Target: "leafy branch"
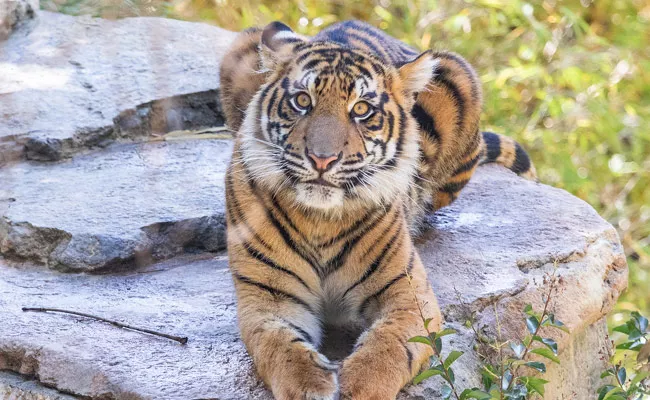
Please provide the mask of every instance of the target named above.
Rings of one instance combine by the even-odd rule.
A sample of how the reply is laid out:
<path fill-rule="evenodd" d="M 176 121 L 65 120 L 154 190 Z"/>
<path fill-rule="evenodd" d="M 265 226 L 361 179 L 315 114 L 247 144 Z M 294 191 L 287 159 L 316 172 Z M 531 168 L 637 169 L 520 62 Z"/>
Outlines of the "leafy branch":
<path fill-rule="evenodd" d="M 526 400 L 535 395 L 544 396 L 544 385 L 549 382 L 538 377 L 520 374 L 520 367 L 527 367 L 539 373 L 546 373 L 546 366 L 545 362 L 529 360 L 533 354 L 559 364 L 558 346 L 554 339 L 541 336 L 542 327 L 552 327 L 568 333 L 567 327 L 550 312 L 552 299 L 557 290 L 557 284 L 562 280 L 553 273 L 545 276 L 544 283 L 549 287 L 543 296 L 544 306 L 542 312 L 536 312 L 529 303 L 523 309 L 525 321 L 529 334 L 521 341 L 502 342 L 501 337 L 501 326 L 495 306 L 497 329 L 497 337 L 490 347 L 498 353 L 498 365 L 487 363 L 482 366 L 483 389 L 475 387 L 459 391 L 456 384 L 452 365 L 464 352 L 452 350 L 445 359 L 442 355 L 442 337 L 456 333 L 454 329 L 445 329 L 439 332 L 430 332 L 429 327 L 430 319 L 425 319 L 419 306 L 427 336 L 414 336 L 409 341 L 430 346 L 433 351 L 428 367 L 413 379 L 413 383 L 417 384 L 428 378 L 439 376 L 446 382 L 442 388 L 442 398 L 461 400 L 473 399 L 480 400 Z M 515 357 L 506 356 L 504 349 L 509 346 Z M 472 320 L 472 330 L 477 335 L 477 339 L 481 340 Z"/>
<path fill-rule="evenodd" d="M 628 337 L 616 346 L 616 352 L 625 356 L 631 353 L 638 353 L 631 363 L 632 373 L 628 374 L 628 369 L 624 366 L 622 361 L 617 362 L 601 374 L 601 379 L 610 378 L 610 382 L 598 388 L 598 400 L 640 400 L 650 394 L 650 345 L 648 325 L 648 319 L 637 312 L 632 312 L 629 320 L 625 323 L 614 328 L 613 331 L 624 334 Z"/>

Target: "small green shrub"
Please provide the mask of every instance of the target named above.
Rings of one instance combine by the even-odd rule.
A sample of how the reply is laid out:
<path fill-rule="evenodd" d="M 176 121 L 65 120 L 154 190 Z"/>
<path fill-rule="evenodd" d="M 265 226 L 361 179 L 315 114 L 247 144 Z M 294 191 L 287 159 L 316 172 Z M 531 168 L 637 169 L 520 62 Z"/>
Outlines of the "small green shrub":
<path fill-rule="evenodd" d="M 610 381 L 598 389 L 598 400 L 640 400 L 650 396 L 650 353 L 650 346 L 648 324 L 648 319 L 637 312 L 632 312 L 629 320 L 623 324 L 613 328 L 613 332 L 619 332 L 627 337 L 616 346 L 616 352 L 612 359 L 612 366 L 601 374 L 601 378 Z"/>
<path fill-rule="evenodd" d="M 417 384 L 428 378 L 439 376 L 446 382 L 442 388 L 442 398 L 461 400 L 471 399 L 484 400 L 524 400 L 531 399 L 536 395 L 544 396 L 544 387 L 547 381 L 535 375 L 546 372 L 546 362 L 530 360 L 533 354 L 559 364 L 557 343 L 553 339 L 540 336 L 541 327 L 552 327 L 568 333 L 567 327 L 550 312 L 550 306 L 559 278 L 552 273 L 545 278 L 548 290 L 543 297 L 544 306 L 540 313 L 529 304 L 524 307 L 522 314 L 529 333 L 521 340 L 502 341 L 500 337 L 500 326 L 497 313 L 497 338 L 489 346 L 496 352 L 498 363 L 485 362 L 481 369 L 483 388 L 472 387 L 461 390 L 456 385 L 452 364 L 464 353 L 453 349 L 444 359 L 442 355 L 442 337 L 456 333 L 453 329 L 445 329 L 439 332 L 430 332 L 428 327 L 430 319 L 423 320 L 427 336 L 418 336 L 411 338 L 410 342 L 420 343 L 431 347 L 434 354 L 430 359 L 429 366 L 414 378 L 413 384 Z M 473 321 L 469 322 L 479 341 L 485 341 L 473 327 Z"/>

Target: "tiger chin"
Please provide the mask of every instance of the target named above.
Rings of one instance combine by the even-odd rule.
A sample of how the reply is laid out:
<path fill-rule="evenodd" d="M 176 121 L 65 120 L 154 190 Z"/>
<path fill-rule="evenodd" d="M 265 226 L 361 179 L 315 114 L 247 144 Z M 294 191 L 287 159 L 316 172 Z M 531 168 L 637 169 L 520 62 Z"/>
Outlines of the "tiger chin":
<path fill-rule="evenodd" d="M 412 233 L 423 215 L 453 202 L 480 163 L 497 162 L 526 177 L 534 178 L 534 169 L 522 147 L 507 137 L 478 131 L 481 108 L 481 90 L 472 67 L 458 55 L 448 52 L 416 51 L 379 30 L 356 20 L 332 25 L 311 39 L 298 35 L 281 22 L 242 32 L 225 56 L 221 68 L 221 97 L 228 125 L 236 132 L 232 161 L 226 176 L 228 256 L 236 290 L 240 333 L 258 373 L 277 399 L 392 399 L 419 371 L 431 354 L 429 347 L 407 342 L 413 336 L 425 334 L 422 318 L 432 318 L 428 328 L 435 332 L 441 328 L 442 316 L 422 263 L 413 244 Z M 325 325 L 362 330 L 351 354 L 340 362 L 332 362 L 319 351 Z"/>

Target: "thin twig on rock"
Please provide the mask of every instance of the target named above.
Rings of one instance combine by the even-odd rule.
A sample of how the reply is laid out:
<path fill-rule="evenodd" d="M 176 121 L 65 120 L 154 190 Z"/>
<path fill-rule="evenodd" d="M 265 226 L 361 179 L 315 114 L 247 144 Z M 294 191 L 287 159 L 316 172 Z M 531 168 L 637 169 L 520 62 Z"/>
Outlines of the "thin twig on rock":
<path fill-rule="evenodd" d="M 188 337 L 180 337 L 159 332 L 144 328 L 140 328 L 124 324 L 93 315 L 85 313 L 61 309 L 55 308 L 27 307 L 23 307 L 22 311 L 26 312 L 30 311 L 35 312 L 54 312 L 75 315 L 84 317 L 107 323 L 120 328 L 141 332 L 170 339 L 178 342 L 185 345 L 188 341 Z"/>

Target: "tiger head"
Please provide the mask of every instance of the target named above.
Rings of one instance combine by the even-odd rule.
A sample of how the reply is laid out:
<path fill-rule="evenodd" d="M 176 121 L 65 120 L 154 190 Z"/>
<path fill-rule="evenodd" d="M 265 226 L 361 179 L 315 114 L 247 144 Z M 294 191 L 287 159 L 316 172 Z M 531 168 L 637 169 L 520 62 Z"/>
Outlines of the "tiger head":
<path fill-rule="evenodd" d="M 410 112 L 418 92 L 424 90 L 433 76 L 437 61 L 429 51 L 398 67 L 389 65 L 372 55 L 329 42 L 309 41 L 295 33 L 283 23 L 275 22 L 264 28 L 260 45 L 262 69 L 268 74 L 266 81 L 249 104 L 241 131 L 241 157 L 253 180 L 276 193 L 285 193 L 293 196 L 298 204 L 306 208 L 333 211 L 352 204 L 386 205 L 402 194 L 407 193 L 415 174 L 419 155 L 418 144 L 418 125 Z"/>

